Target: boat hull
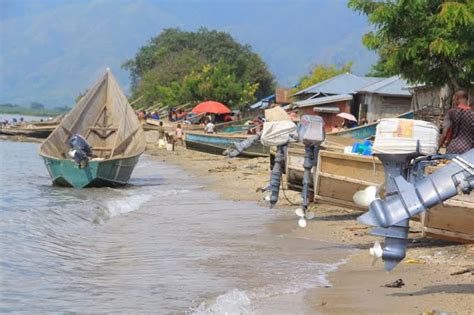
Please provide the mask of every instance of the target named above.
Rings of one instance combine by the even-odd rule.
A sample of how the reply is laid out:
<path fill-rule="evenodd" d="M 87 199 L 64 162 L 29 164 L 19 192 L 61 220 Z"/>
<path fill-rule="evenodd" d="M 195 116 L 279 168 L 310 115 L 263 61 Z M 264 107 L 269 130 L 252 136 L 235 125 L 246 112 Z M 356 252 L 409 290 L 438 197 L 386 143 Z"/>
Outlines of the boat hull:
<path fill-rule="evenodd" d="M 134 168 L 138 161 L 139 156 L 122 159 L 107 160 L 101 161 L 90 161 L 86 168 L 80 169 L 76 163 L 72 160 L 64 159 L 55 159 L 43 156 L 44 161 L 54 185 L 78 188 L 93 187 L 111 187 L 122 186 L 126 184 L 130 178 Z"/>
<path fill-rule="evenodd" d="M 186 133 L 185 143 L 187 149 L 213 154 L 220 155 L 230 146 L 234 143 L 244 141 L 246 137 L 227 136 L 220 134 L 208 134 Z M 260 157 L 267 157 L 269 154 L 269 148 L 264 146 L 259 142 L 239 155 L 239 157 L 245 157 L 249 158 Z"/>
<path fill-rule="evenodd" d="M 377 122 L 349 129 L 336 132 L 328 133 L 331 135 L 341 137 L 357 139 L 367 139 L 375 136 L 376 132 L 376 128 L 379 122 Z M 410 119 L 414 119 L 414 112 L 408 112 L 395 117 L 397 118 Z"/>

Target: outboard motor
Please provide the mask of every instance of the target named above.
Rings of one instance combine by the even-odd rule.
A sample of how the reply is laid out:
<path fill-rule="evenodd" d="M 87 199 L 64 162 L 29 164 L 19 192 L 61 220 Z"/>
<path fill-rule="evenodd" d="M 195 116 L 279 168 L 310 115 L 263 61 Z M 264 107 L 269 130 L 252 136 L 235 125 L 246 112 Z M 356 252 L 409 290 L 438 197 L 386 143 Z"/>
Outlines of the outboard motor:
<path fill-rule="evenodd" d="M 298 140 L 305 145 L 304 174 L 303 178 L 302 199 L 302 207 L 296 210 L 295 212 L 300 218 L 298 222 L 300 227 L 306 227 L 306 219 L 311 219 L 315 216 L 313 213 L 307 211 L 309 203 L 309 187 L 312 168 L 316 166 L 318 158 L 319 146 L 325 141 L 324 121 L 321 116 L 305 115 L 301 117 L 300 123 L 298 126 Z"/>
<path fill-rule="evenodd" d="M 260 132 L 256 134 L 247 138 L 247 139 L 240 142 L 235 142 L 228 148 L 222 154 L 231 158 L 237 157 L 239 155 L 247 149 L 251 147 L 260 141 L 261 136 L 261 132 Z"/>
<path fill-rule="evenodd" d="M 264 190 L 270 190 L 271 192 L 269 200 L 270 208 L 274 207 L 278 200 L 282 174 L 283 170 L 283 163 L 288 146 L 288 142 L 297 140 L 296 124 L 289 120 L 277 121 L 265 122 L 262 132 L 261 139 L 261 143 L 266 146 L 276 146 L 277 148 L 273 167 L 270 178 L 270 183 Z"/>
<path fill-rule="evenodd" d="M 385 268 L 388 272 L 394 268 L 405 258 L 410 218 L 456 195 L 458 190 L 467 193 L 474 189 L 474 148 L 460 156 L 454 158 L 451 163 L 428 176 L 423 176 L 424 167 L 441 156 L 430 156 L 436 152 L 438 135 L 436 127 L 425 125 L 429 123 L 413 121 L 410 126 L 402 122 L 393 129 L 391 139 L 385 139 L 380 129 L 387 127 L 383 120 L 377 128 L 377 136 L 381 136 L 380 141 L 374 143 L 374 151 L 380 152 L 375 154 L 383 163 L 385 170 L 385 182 L 386 190 L 385 199 L 376 199 L 369 202 L 369 211 L 358 218 L 358 222 L 376 227 L 370 234 L 385 237 L 384 248 L 378 242 L 369 250 L 375 259 L 382 258 L 385 263 Z M 422 130 L 426 128 L 433 130 Z"/>
<path fill-rule="evenodd" d="M 92 157 L 92 148 L 84 138 L 80 134 L 75 134 L 70 138 L 68 142 L 70 149 L 69 154 L 74 160 L 79 167 L 80 168 L 86 168 L 88 165 L 89 158 Z"/>

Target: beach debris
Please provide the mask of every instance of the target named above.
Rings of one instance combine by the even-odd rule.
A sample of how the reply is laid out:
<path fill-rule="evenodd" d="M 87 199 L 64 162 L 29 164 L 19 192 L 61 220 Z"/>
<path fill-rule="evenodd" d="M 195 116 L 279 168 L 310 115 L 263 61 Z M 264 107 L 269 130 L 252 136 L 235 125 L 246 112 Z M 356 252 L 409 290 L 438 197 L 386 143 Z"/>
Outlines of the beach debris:
<path fill-rule="evenodd" d="M 225 166 L 221 167 L 217 167 L 209 169 L 208 168 L 208 172 L 212 173 L 227 172 L 232 171 L 236 171 L 237 169 L 237 167 L 235 166 Z"/>
<path fill-rule="evenodd" d="M 433 310 L 431 311 L 424 311 L 420 314 L 425 315 L 448 315 L 453 314 L 453 313 L 442 311 L 437 310 Z"/>
<path fill-rule="evenodd" d="M 474 274 L 474 268 L 465 268 L 467 269 L 463 269 L 456 272 L 454 272 L 450 274 L 451 276 L 465 274 L 465 273 L 469 273 L 470 272 L 473 276 Z"/>
<path fill-rule="evenodd" d="M 388 283 L 384 285 L 383 286 L 383 287 L 394 288 L 400 288 L 404 286 L 405 284 L 404 282 L 401 278 L 394 281 L 395 282 Z"/>
<path fill-rule="evenodd" d="M 404 262 L 406 264 L 426 264 L 426 261 L 425 261 L 421 259 L 417 259 L 407 258 L 409 259 L 405 259 Z"/>

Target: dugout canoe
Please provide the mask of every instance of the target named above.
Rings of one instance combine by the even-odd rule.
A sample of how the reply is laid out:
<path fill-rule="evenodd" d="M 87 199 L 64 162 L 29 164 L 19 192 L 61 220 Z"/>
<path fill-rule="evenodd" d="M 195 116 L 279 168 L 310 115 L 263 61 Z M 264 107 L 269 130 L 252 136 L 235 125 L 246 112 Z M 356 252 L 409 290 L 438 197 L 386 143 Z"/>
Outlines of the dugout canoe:
<path fill-rule="evenodd" d="M 104 186 L 119 186 L 127 183 L 140 156 L 145 150 L 144 132 L 133 110 L 110 70 L 108 70 L 88 91 L 68 114 L 64 118 L 60 124 L 40 146 L 39 153 L 42 157 L 55 185 L 70 186 L 77 188 Z M 93 155 L 86 168 L 80 168 L 68 155 L 68 141 L 75 134 L 81 135 L 91 146 Z"/>
<path fill-rule="evenodd" d="M 185 140 L 186 148 L 192 150 L 213 154 L 221 155 L 226 149 L 234 143 L 243 141 L 249 137 L 246 135 L 241 135 L 220 133 L 216 134 L 207 134 L 203 132 L 193 132 L 185 132 Z M 267 157 L 269 154 L 269 148 L 264 146 L 259 141 L 257 144 L 246 150 L 238 156 L 241 157 L 253 158 L 256 157 Z"/>

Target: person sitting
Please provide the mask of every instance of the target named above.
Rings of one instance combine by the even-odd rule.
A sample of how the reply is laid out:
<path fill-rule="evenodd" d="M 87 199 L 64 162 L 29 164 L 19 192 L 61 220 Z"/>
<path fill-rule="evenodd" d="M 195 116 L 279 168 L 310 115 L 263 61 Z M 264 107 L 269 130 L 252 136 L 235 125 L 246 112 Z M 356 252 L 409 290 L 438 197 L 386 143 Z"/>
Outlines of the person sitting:
<path fill-rule="evenodd" d="M 160 118 L 159 114 L 155 111 L 155 112 L 152 113 L 150 118 L 152 119 L 159 120 Z"/>
<path fill-rule="evenodd" d="M 204 130 L 206 133 L 211 134 L 215 133 L 215 129 L 214 131 L 215 125 L 211 122 L 213 121 L 209 121 L 205 127 Z"/>

